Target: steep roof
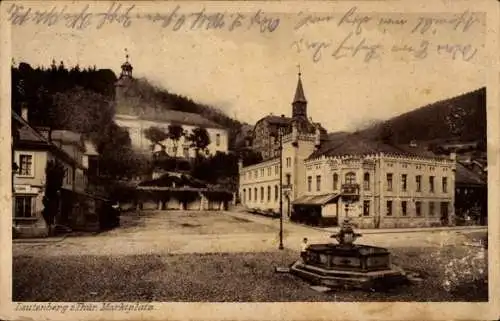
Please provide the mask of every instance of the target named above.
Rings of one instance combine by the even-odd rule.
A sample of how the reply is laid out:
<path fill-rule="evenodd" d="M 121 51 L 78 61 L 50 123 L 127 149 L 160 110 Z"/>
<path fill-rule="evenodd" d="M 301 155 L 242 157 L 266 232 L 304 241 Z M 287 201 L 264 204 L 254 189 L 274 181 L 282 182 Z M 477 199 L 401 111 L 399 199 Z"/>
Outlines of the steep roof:
<path fill-rule="evenodd" d="M 191 125 L 208 128 L 217 128 L 222 129 L 224 127 L 210 120 L 209 120 L 198 114 L 180 111 L 174 110 L 165 110 L 163 111 L 157 111 L 149 112 L 137 117 L 138 119 L 158 122 L 162 122 Z"/>
<path fill-rule="evenodd" d="M 401 146 L 394 146 L 383 142 L 367 139 L 355 134 L 345 136 L 339 135 L 338 139 L 334 139 L 325 143 L 323 147 L 311 154 L 307 159 L 314 159 L 323 156 L 340 156 L 347 155 L 360 156 L 369 154 L 382 153 L 395 155 L 399 155 L 437 158 L 436 155 L 427 153 L 417 149 L 408 149 Z"/>
<path fill-rule="evenodd" d="M 299 73 L 298 81 L 297 85 L 293 102 L 294 103 L 298 102 L 307 103 L 307 101 L 305 97 L 304 91 L 301 79 L 301 74 Z"/>
<path fill-rule="evenodd" d="M 482 179 L 480 175 L 469 169 L 463 164 L 459 162 L 457 162 L 456 169 L 456 175 L 455 180 L 457 184 L 472 185 L 486 185 L 486 181 Z"/>

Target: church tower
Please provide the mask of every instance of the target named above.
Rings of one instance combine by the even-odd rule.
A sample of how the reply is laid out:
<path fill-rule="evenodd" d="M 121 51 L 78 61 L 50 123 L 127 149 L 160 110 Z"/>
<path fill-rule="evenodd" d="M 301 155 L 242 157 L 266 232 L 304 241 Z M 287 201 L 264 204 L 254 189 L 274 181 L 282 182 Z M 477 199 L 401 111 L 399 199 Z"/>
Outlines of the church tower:
<path fill-rule="evenodd" d="M 131 84 L 132 80 L 132 74 L 133 68 L 129 61 L 129 55 L 127 49 L 125 49 L 125 56 L 126 60 L 121 66 L 121 72 L 119 77 L 115 85 L 115 95 L 116 109 L 116 113 L 121 114 L 131 114 L 133 111 L 128 108 L 127 103 L 126 94 Z"/>
<path fill-rule="evenodd" d="M 292 117 L 293 119 L 297 119 L 301 118 L 307 120 L 307 101 L 305 97 L 302 83 L 301 78 L 301 73 L 299 69 L 298 77 L 298 81 L 296 89 L 294 98 L 292 104 L 293 109 L 292 112 Z"/>

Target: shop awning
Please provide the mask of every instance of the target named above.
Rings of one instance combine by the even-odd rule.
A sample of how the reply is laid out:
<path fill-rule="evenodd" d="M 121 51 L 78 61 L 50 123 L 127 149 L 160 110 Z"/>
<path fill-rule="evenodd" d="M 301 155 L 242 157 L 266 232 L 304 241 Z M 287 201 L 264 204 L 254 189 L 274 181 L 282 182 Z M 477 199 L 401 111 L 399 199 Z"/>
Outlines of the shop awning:
<path fill-rule="evenodd" d="M 304 195 L 293 201 L 293 205 L 325 205 L 337 199 L 340 195 L 341 194 L 335 193 L 328 193 L 330 194 L 316 195 Z"/>

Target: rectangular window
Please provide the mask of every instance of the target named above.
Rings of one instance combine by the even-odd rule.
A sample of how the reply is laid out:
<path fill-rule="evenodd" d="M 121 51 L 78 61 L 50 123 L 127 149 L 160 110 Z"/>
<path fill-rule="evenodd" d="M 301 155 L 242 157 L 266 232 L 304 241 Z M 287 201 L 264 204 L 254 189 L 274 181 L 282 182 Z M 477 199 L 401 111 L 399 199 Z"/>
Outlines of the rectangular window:
<path fill-rule="evenodd" d="M 429 202 L 429 216 L 434 216 L 435 212 L 435 206 L 434 202 Z"/>
<path fill-rule="evenodd" d="M 447 193 L 448 191 L 447 177 L 443 177 L 442 180 L 442 189 L 443 193 Z"/>
<path fill-rule="evenodd" d="M 338 190 L 338 174 L 333 174 L 333 190 Z"/>
<path fill-rule="evenodd" d="M 388 216 L 392 216 L 393 205 L 393 201 L 387 201 L 386 204 L 386 215 Z"/>
<path fill-rule="evenodd" d="M 430 176 L 429 179 L 429 191 L 432 193 L 434 193 L 434 176 Z"/>
<path fill-rule="evenodd" d="M 446 219 L 448 218 L 448 202 L 441 202 L 441 218 Z"/>
<path fill-rule="evenodd" d="M 416 190 L 417 192 L 421 192 L 421 175 L 417 175 L 416 178 Z"/>
<path fill-rule="evenodd" d="M 322 176 L 318 175 L 316 177 L 316 191 L 320 191 L 321 187 L 321 177 Z"/>
<path fill-rule="evenodd" d="M 275 174 L 278 175 L 279 175 L 279 169 L 278 165 L 275 165 Z"/>
<path fill-rule="evenodd" d="M 276 184 L 274 188 L 275 194 L 275 200 L 278 200 L 279 196 L 279 192 L 278 187 Z"/>
<path fill-rule="evenodd" d="M 291 157 L 287 157 L 286 160 L 286 166 L 287 168 L 291 166 Z"/>
<path fill-rule="evenodd" d="M 391 173 L 387 174 L 387 191 L 392 191 L 393 187 L 393 174 L 389 174 Z"/>
<path fill-rule="evenodd" d="M 312 177 L 310 176 L 308 176 L 307 181 L 308 187 L 308 191 L 311 192 L 312 188 Z"/>
<path fill-rule="evenodd" d="M 256 169 L 254 172 L 254 178 L 257 178 L 258 174 L 258 172 Z"/>
<path fill-rule="evenodd" d="M 184 147 L 183 150 L 184 157 L 187 158 L 189 157 L 189 149 L 188 147 Z"/>
<path fill-rule="evenodd" d="M 370 201 L 365 200 L 363 203 L 363 216 L 369 216 L 370 214 Z"/>
<path fill-rule="evenodd" d="M 363 186 L 364 190 L 370 190 L 370 175 L 369 173 L 365 173 L 364 175 Z"/>
<path fill-rule="evenodd" d="M 401 204 L 402 216 L 407 216 L 407 201 L 401 201 Z"/>
<path fill-rule="evenodd" d="M 422 202 L 419 201 L 415 202 L 416 217 L 417 216 L 421 216 L 422 212 L 421 211 L 421 203 Z"/>
<path fill-rule="evenodd" d="M 290 186 L 291 184 L 291 174 L 287 173 L 289 174 L 286 174 L 286 186 Z"/>
<path fill-rule="evenodd" d="M 30 196 L 16 196 L 15 201 L 15 217 L 31 217 L 33 213 L 32 208 L 32 202 L 34 198 Z"/>
<path fill-rule="evenodd" d="M 260 172 L 261 175 L 259 176 L 263 177 L 264 175 L 264 169 L 261 169 Z"/>
<path fill-rule="evenodd" d="M 19 158 L 19 175 L 24 176 L 32 176 L 33 174 L 33 159 L 32 155 L 21 154 Z"/>
<path fill-rule="evenodd" d="M 216 146 L 220 146 L 220 138 L 221 138 L 219 133 L 217 133 L 216 136 Z"/>
<path fill-rule="evenodd" d="M 267 170 L 267 175 L 270 176 L 271 174 L 271 168 L 270 166 Z"/>
<path fill-rule="evenodd" d="M 405 192 L 407 191 L 407 174 L 402 174 L 401 179 L 401 183 L 402 191 Z"/>

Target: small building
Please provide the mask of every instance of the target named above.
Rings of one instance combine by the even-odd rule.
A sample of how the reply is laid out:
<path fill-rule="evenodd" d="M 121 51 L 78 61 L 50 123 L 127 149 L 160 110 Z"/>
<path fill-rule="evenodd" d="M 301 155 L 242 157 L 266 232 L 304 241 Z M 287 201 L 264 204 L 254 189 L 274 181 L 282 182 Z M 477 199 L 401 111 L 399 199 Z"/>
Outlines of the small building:
<path fill-rule="evenodd" d="M 233 193 L 217 187 L 209 185 L 199 180 L 193 178 L 185 174 L 172 172 L 165 173 L 160 177 L 150 180 L 142 182 L 136 187 L 137 192 L 136 197 L 136 205 L 141 210 L 226 210 L 233 197 Z"/>
<path fill-rule="evenodd" d="M 488 195 L 487 182 L 483 176 L 472 169 L 466 164 L 458 162 L 457 165 L 455 185 L 455 210 L 460 224 L 474 224 L 487 225 L 487 215 L 488 211 L 487 204 Z"/>
<path fill-rule="evenodd" d="M 13 167 L 17 168 L 13 175 L 13 228 L 17 237 L 43 237 L 48 235 L 48 227 L 42 214 L 44 207 L 43 201 L 46 185 L 46 168 L 50 161 L 56 161 L 64 167 L 64 174 L 55 221 L 56 225 L 64 225 L 74 229 L 99 229 L 98 213 L 106 200 L 87 193 L 87 169 L 82 162 L 85 148 L 80 135 L 66 131 L 52 131 L 47 128 L 33 128 L 28 121 L 27 107 L 23 107 L 22 117 L 12 111 L 12 119 L 16 126 L 12 129 L 17 131 L 17 137 L 13 147 Z"/>

